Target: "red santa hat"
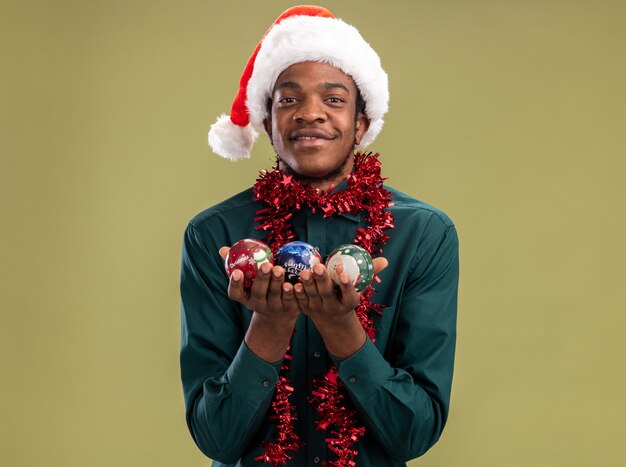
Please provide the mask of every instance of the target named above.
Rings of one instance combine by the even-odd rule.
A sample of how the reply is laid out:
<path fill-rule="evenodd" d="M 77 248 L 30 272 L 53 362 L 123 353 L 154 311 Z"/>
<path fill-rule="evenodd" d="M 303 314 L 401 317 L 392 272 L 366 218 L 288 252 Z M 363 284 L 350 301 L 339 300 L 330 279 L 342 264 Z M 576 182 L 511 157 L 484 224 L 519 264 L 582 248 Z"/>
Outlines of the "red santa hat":
<path fill-rule="evenodd" d="M 239 90 L 232 104 L 230 115 L 223 115 L 211 126 L 208 137 L 209 145 L 216 154 L 231 160 L 249 158 L 251 149 L 259 132 L 263 130 L 263 121 L 268 115 L 266 106 L 267 100 L 271 95 L 274 84 L 280 73 L 293 64 L 308 61 L 325 62 L 341 70 L 353 79 L 366 104 L 366 114 L 370 121 L 369 127 L 362 137 L 359 147 L 365 147 L 374 140 L 382 128 L 384 115 L 388 109 L 388 79 L 377 54 L 354 27 L 337 18 L 327 9 L 315 6 L 296 6 L 287 10 L 278 17 L 257 45 L 246 66 L 240 80 Z"/>

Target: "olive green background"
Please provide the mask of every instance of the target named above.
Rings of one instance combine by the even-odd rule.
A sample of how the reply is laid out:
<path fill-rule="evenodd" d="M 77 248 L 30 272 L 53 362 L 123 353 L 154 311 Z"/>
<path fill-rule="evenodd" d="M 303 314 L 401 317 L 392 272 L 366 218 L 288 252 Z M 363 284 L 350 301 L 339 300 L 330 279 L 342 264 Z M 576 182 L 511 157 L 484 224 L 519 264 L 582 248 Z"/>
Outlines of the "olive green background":
<path fill-rule="evenodd" d="M 290 3 L 283 1 L 14 1 L 3 1 L 0 12 L 1 255 L 0 268 L 0 464 L 4 466 L 109 467 L 207 466 L 186 429 L 178 366 L 179 328 L 178 279 L 183 228 L 195 213 L 251 184 L 259 170 L 272 165 L 272 152 L 265 138 L 256 145 L 252 160 L 235 164 L 214 156 L 205 144 L 208 127 L 220 113 L 228 111 L 245 61 L 268 26 Z M 372 149 L 381 152 L 388 183 L 447 212 L 455 220 L 462 244 L 457 357 L 450 420 L 438 445 L 410 465 L 435 467 L 626 466 L 624 419 L 626 415 L 625 333 L 626 121 L 626 1 L 440 1 L 392 2 L 332 1 L 322 3 L 358 28 L 379 53 L 390 76 L 391 103 L 385 127 Z"/>

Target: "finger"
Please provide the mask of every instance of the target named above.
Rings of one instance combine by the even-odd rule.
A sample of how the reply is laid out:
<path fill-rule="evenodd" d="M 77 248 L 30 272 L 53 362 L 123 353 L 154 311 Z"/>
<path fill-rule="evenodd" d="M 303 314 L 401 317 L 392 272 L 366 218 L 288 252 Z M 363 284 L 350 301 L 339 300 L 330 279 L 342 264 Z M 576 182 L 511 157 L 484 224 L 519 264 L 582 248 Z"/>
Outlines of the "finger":
<path fill-rule="evenodd" d="M 344 272 L 339 275 L 339 285 L 341 293 L 341 302 L 347 310 L 351 310 L 355 308 L 358 304 L 360 300 L 360 295 L 355 289 L 354 284 L 350 280 L 347 273 Z"/>
<path fill-rule="evenodd" d="M 382 257 L 377 257 L 372 260 L 375 274 L 377 275 L 385 269 L 387 268 L 388 264 L 388 262 L 386 258 Z"/>
<path fill-rule="evenodd" d="M 271 270 L 268 292 L 267 298 L 268 304 L 271 308 L 275 310 L 279 310 L 282 306 L 282 285 L 284 281 L 284 269 L 279 266 L 274 266 Z"/>
<path fill-rule="evenodd" d="M 246 304 L 248 300 L 248 294 L 244 288 L 244 275 L 242 271 L 238 270 L 234 270 L 231 275 L 228 290 L 228 294 L 231 299 L 240 303 Z"/>
<path fill-rule="evenodd" d="M 323 265 L 319 264 L 313 267 L 313 278 L 314 278 L 319 296 L 321 297 L 322 303 L 331 303 L 336 302 L 337 298 L 334 288 L 334 284 L 330 277 L 326 268 Z"/>
<path fill-rule="evenodd" d="M 308 310 L 308 298 L 306 294 L 302 283 L 298 283 L 293 286 L 294 295 L 299 305 L 301 310 L 304 312 Z"/>
<path fill-rule="evenodd" d="M 268 262 L 261 265 L 252 284 L 250 295 L 255 310 L 258 311 L 260 307 L 264 307 L 267 303 L 267 296 L 270 279 L 270 273 L 272 269 L 272 265 Z"/>
<path fill-rule="evenodd" d="M 303 287 L 308 299 L 308 307 L 313 310 L 319 310 L 322 305 L 322 300 L 318 292 L 316 283 L 313 277 L 313 274 L 311 270 L 305 270 L 301 272 L 300 277 Z"/>
<path fill-rule="evenodd" d="M 282 301 L 283 307 L 286 312 L 292 312 L 298 309 L 300 305 L 298 301 L 294 292 L 294 286 L 290 283 L 286 282 L 282 284 Z"/>
<path fill-rule="evenodd" d="M 230 247 L 224 246 L 219 249 L 219 253 L 223 260 L 225 260 L 227 256 L 230 249 Z"/>

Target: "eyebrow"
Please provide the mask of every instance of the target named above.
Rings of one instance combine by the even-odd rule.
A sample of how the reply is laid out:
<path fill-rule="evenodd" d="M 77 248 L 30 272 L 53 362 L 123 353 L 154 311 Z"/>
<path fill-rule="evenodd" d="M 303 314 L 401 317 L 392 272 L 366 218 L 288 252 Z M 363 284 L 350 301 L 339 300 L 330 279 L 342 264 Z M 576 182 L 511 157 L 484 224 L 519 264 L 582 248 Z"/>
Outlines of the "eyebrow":
<path fill-rule="evenodd" d="M 276 88 L 277 89 L 282 89 L 286 88 L 293 89 L 300 89 L 301 87 L 298 83 L 291 81 L 287 81 L 279 84 Z"/>
<path fill-rule="evenodd" d="M 284 81 L 286 82 L 279 83 L 276 89 L 301 89 L 301 85 L 296 82 L 290 81 Z M 350 91 L 344 84 L 340 83 L 326 82 L 323 85 L 324 89 L 328 89 L 339 88 L 345 90 L 349 95 Z"/>
<path fill-rule="evenodd" d="M 328 82 L 324 83 L 324 88 L 327 89 L 340 88 L 344 90 L 349 94 L 350 92 L 348 88 L 344 85 L 340 83 L 331 83 Z"/>

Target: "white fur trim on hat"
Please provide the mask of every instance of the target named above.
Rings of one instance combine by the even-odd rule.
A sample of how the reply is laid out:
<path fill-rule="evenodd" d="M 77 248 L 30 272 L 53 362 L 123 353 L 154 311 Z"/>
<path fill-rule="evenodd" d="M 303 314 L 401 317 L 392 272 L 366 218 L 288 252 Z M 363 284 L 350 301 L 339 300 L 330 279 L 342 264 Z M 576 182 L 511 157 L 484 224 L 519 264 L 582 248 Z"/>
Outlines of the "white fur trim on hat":
<path fill-rule="evenodd" d="M 267 100 L 271 95 L 275 83 L 280 73 L 293 64 L 308 61 L 325 62 L 340 69 L 354 80 L 366 104 L 366 115 L 371 121 L 368 129 L 364 134 L 359 147 L 365 147 L 373 141 L 381 130 L 383 125 L 383 116 L 387 112 L 389 96 L 387 75 L 381 65 L 380 58 L 355 28 L 339 19 L 314 16 L 294 16 L 285 19 L 271 28 L 262 42 L 247 89 L 247 99 L 246 103 L 250 116 L 250 122 L 257 130 L 262 131 L 264 119 L 268 116 L 266 106 Z"/>

